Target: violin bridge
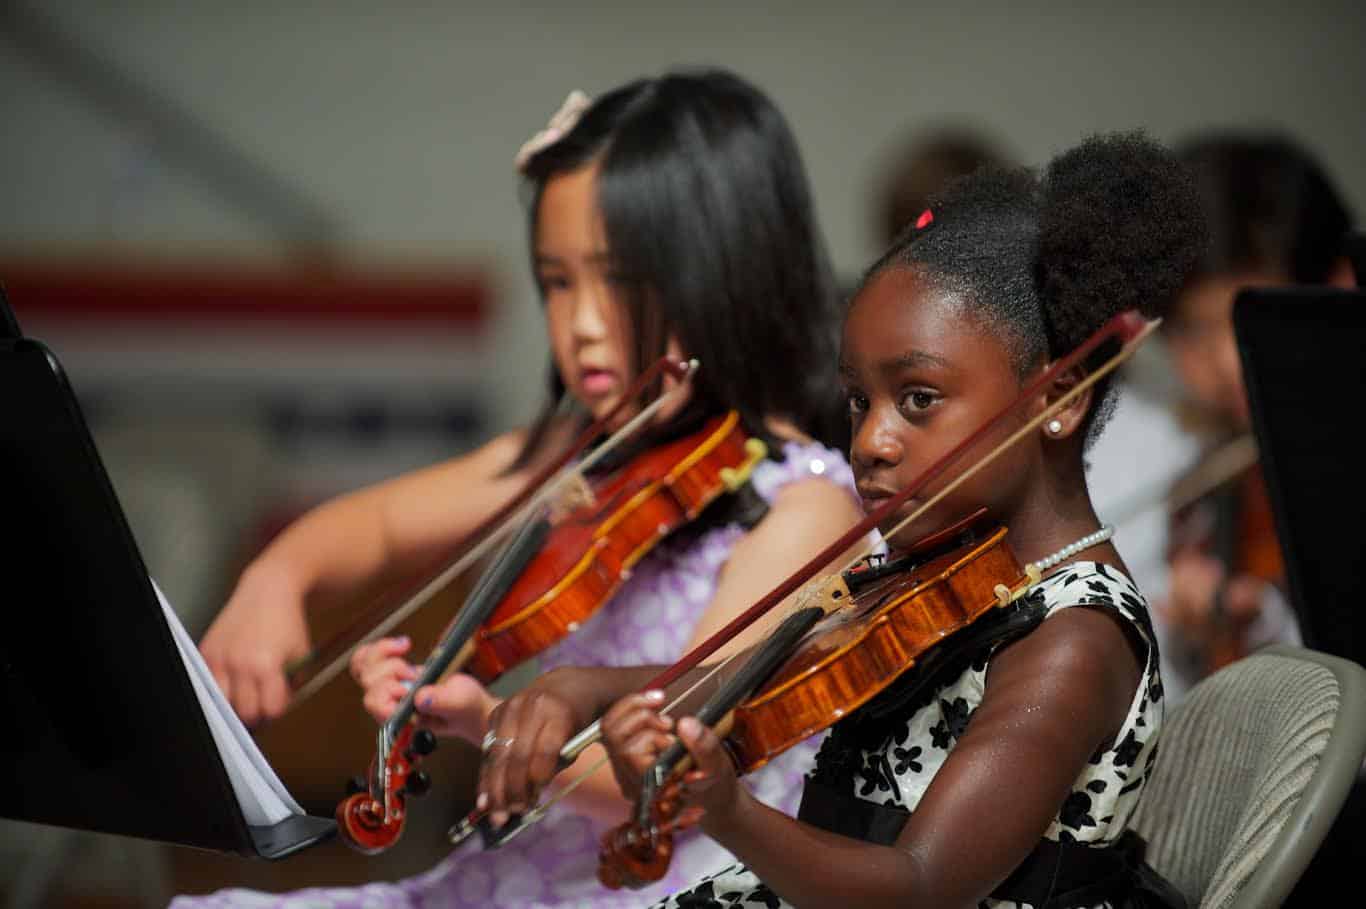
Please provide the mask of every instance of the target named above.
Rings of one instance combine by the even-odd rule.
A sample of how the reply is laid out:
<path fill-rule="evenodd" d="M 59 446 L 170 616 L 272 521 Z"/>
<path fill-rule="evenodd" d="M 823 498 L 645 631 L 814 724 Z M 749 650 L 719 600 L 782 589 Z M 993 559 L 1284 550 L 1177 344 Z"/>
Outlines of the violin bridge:
<path fill-rule="evenodd" d="M 560 520 L 577 509 L 595 507 L 598 503 L 596 496 L 582 474 L 575 473 L 565 479 L 549 507 L 551 522 Z"/>
<path fill-rule="evenodd" d="M 837 573 L 817 578 L 802 586 L 793 596 L 793 613 L 815 606 L 826 614 L 832 613 L 852 598 L 844 573 Z"/>

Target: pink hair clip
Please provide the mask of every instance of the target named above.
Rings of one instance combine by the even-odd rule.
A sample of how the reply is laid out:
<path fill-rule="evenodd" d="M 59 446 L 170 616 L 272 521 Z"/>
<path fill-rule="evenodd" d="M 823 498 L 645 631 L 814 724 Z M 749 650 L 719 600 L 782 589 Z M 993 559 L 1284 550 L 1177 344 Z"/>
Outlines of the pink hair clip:
<path fill-rule="evenodd" d="M 583 91 L 576 89 L 571 91 L 559 109 L 551 118 L 547 126 L 522 145 L 515 158 L 515 166 L 519 172 L 525 172 L 526 165 L 537 153 L 559 141 L 573 129 L 582 115 L 592 104 L 591 99 Z"/>

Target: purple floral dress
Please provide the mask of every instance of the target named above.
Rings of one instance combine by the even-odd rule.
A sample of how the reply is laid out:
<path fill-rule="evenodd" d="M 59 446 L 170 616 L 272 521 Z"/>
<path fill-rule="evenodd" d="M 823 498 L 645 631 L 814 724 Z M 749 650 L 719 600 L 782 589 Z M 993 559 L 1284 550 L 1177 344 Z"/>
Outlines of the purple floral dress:
<path fill-rule="evenodd" d="M 232 888 L 202 897 L 176 897 L 171 909 L 218 909 L 271 906 L 286 909 L 356 909 L 363 907 L 607 907 L 646 905 L 735 860 L 727 851 L 694 828 L 677 835 L 669 874 L 645 890 L 607 890 L 596 880 L 598 845 L 605 826 L 560 803 L 552 807 L 544 819 L 498 850 L 484 851 L 475 836 L 428 872 L 403 881 L 348 888 L 321 888 L 276 895 Z M 685 545 L 665 541 L 640 563 L 618 593 L 581 628 L 542 656 L 541 670 L 564 665 L 617 666 L 671 663 L 682 656 L 697 624 L 711 600 L 732 547 L 746 533 L 738 524 L 712 528 Z M 852 473 L 841 455 L 816 443 L 785 443 L 785 461 L 761 461 L 752 474 L 753 489 L 769 503 L 789 483 L 818 476 L 854 492 Z M 788 814 L 795 814 L 805 773 L 811 769 L 819 736 L 781 755 L 762 769 L 741 779 L 760 800 Z"/>

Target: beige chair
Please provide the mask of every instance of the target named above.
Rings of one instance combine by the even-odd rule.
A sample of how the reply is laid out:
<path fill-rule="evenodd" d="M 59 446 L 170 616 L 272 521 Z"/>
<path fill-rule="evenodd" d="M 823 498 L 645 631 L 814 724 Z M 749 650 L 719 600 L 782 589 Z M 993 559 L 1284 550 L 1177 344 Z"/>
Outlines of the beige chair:
<path fill-rule="evenodd" d="M 1366 755 L 1366 669 L 1356 663 L 1304 648 L 1278 646 L 1259 651 L 1200 682 L 1168 716 L 1159 746 L 1159 756 L 1133 824 L 1149 842 L 1147 860 L 1185 894 L 1192 907 L 1273 907 L 1282 905 L 1311 860 L 1344 803 Z"/>

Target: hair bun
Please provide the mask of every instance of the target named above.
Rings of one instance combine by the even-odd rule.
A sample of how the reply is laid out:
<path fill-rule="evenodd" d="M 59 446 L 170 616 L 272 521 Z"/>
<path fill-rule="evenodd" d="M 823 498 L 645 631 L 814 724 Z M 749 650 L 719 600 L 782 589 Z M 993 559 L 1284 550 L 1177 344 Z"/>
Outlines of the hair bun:
<path fill-rule="evenodd" d="M 1115 313 L 1135 309 L 1152 318 L 1164 315 L 1205 248 L 1206 226 L 1194 186 L 1184 167 L 1167 149 L 1138 132 L 1093 137 L 1052 160 L 1044 175 L 1036 276 L 1054 351 L 1072 349 Z"/>

